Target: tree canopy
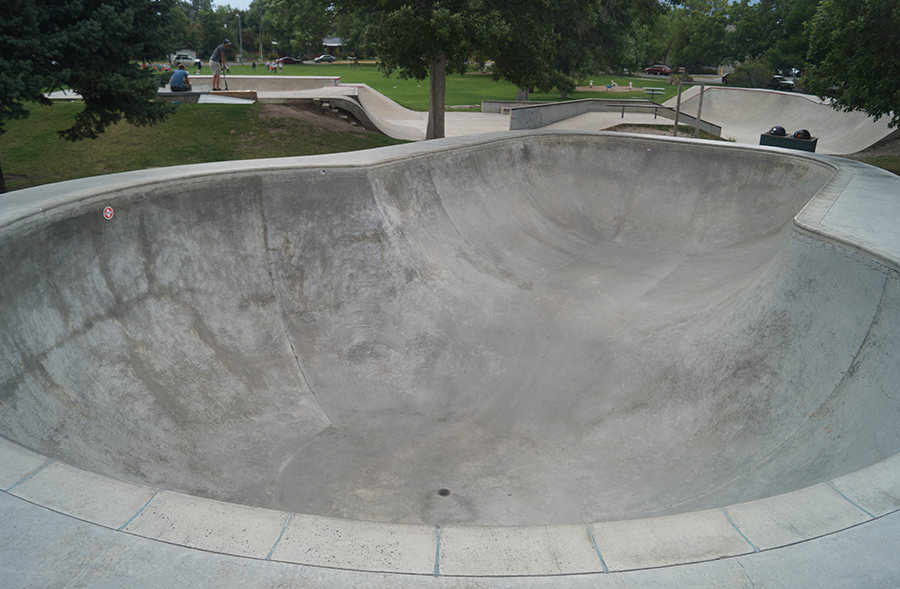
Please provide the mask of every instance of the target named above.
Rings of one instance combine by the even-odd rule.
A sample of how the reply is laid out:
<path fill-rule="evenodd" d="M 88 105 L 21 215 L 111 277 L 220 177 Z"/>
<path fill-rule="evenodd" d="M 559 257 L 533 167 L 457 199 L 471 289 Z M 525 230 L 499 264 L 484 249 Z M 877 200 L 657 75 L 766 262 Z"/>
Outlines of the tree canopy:
<path fill-rule="evenodd" d="M 130 60 L 164 55 L 170 35 L 170 11 L 172 0 L 5 0 L 0 7 L 0 134 L 4 131 L 4 123 L 10 119 L 27 117 L 31 103 L 50 104 L 43 92 L 55 89 L 70 89 L 82 96 L 84 104 L 72 127 L 59 132 L 64 139 L 73 140 L 96 137 L 108 127 L 122 119 L 136 125 L 150 125 L 162 120 L 173 111 L 173 106 L 155 101 L 158 88 L 167 81 L 166 76 L 154 75 Z"/>
<path fill-rule="evenodd" d="M 804 87 L 823 97 L 832 97 L 835 106 L 846 111 L 857 110 L 864 111 L 876 119 L 887 116 L 891 127 L 900 126 L 900 78 L 896 71 L 900 58 L 900 4 L 895 0 L 823 0 L 807 28 L 810 40 L 808 59 L 810 66 L 803 78 Z"/>
<path fill-rule="evenodd" d="M 134 124 L 151 124 L 165 118 L 172 108 L 154 101 L 157 89 L 167 80 L 149 73 L 128 60 L 163 55 L 169 34 L 168 10 L 172 0 L 74 0 L 62 2 L 37 2 L 33 0 L 6 0 L 0 12 L 0 46 L 3 58 L 0 62 L 0 82 L 2 89 L 0 108 L 0 133 L 5 119 L 26 117 L 28 102 L 49 103 L 42 93 L 52 89 L 67 88 L 83 96 L 85 106 L 72 127 L 59 133 L 66 139 L 94 138 L 107 127 L 123 118 Z"/>
<path fill-rule="evenodd" d="M 819 0 L 759 0 L 753 4 L 748 0 L 742 0 L 731 5 L 730 21 L 735 29 L 731 37 L 731 58 L 739 61 L 763 59 L 772 69 L 781 70 L 801 67 L 805 61 L 809 40 L 804 24 L 814 15 Z"/>
<path fill-rule="evenodd" d="M 687 67 L 707 65 L 719 65 L 727 52 L 726 38 L 727 14 L 728 5 L 727 0 L 686 0 L 682 6 L 676 7 L 671 11 L 671 40 L 670 45 L 672 62 Z"/>

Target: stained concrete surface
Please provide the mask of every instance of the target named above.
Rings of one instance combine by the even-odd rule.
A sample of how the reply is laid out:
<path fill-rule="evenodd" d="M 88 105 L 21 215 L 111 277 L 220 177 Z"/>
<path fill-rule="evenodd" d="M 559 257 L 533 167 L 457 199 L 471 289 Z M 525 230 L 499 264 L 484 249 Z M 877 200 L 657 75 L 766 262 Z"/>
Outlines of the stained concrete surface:
<path fill-rule="evenodd" d="M 552 135 L 421 155 L 364 170 L 333 167 L 168 183 L 116 204 L 116 217 L 79 214 L 24 232 L 7 232 L 3 260 L 3 358 L 6 365 L 2 432 L 25 446 L 100 473 L 148 485 L 254 506 L 389 523 L 528 525 L 610 520 L 702 509 L 791 491 L 878 461 L 900 449 L 892 396 L 869 394 L 872 381 L 894 387 L 897 368 L 874 358 L 896 349 L 897 287 L 882 271 L 799 241 L 790 234 L 791 219 L 836 173 L 826 162 L 778 154 L 633 138 Z M 875 437 L 855 427 L 877 416 L 880 426 Z M 844 403 L 866 393 L 866 403 Z"/>
<path fill-rule="evenodd" d="M 897 452 L 897 363 L 898 283 L 892 238 L 879 254 L 860 244 L 823 237 L 828 214 L 806 225 L 791 222 L 808 201 L 854 185 L 860 165 L 770 150 L 618 135 L 537 133 L 393 148 L 355 155 L 242 165 L 232 175 L 199 166 L 154 177 L 143 173 L 22 191 L 4 202 L 0 350 L 3 363 L 1 433 L 27 447 L 90 471 L 152 487 L 289 512 L 404 524 L 526 525 L 600 522 L 715 508 L 809 487 L 886 459 Z M 877 173 L 881 194 L 890 195 L 897 180 Z M 116 209 L 110 221 L 98 213 L 107 203 Z"/>

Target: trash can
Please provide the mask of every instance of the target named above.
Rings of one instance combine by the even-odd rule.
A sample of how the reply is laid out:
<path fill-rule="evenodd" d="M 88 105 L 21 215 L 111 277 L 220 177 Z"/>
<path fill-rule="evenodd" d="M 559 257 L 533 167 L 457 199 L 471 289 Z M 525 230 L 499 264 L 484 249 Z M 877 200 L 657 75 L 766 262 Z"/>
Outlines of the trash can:
<path fill-rule="evenodd" d="M 806 129 L 801 129 L 788 136 L 783 127 L 779 126 L 774 126 L 768 131 L 760 135 L 760 145 L 779 147 L 800 150 L 810 152 L 815 152 L 817 143 L 817 137 L 812 137 Z"/>

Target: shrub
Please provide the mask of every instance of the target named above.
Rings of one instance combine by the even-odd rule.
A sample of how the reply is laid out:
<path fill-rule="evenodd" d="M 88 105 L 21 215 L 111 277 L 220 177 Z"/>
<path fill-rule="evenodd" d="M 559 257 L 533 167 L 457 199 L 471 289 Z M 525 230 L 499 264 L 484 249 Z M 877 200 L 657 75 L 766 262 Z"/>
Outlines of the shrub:
<path fill-rule="evenodd" d="M 762 61 L 749 61 L 738 66 L 733 73 L 729 75 L 728 82 L 730 86 L 753 88 L 763 88 L 767 86 L 775 74 L 774 69 Z"/>

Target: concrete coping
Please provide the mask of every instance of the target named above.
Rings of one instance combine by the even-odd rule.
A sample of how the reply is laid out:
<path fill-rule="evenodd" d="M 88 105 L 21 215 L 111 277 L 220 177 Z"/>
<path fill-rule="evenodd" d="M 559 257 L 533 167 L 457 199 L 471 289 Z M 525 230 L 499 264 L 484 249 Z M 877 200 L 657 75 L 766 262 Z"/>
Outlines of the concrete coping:
<path fill-rule="evenodd" d="M 0 437 L 0 489 L 7 494 L 70 517 L 127 534 L 200 550 L 253 559 L 329 568 L 415 575 L 492 577 L 602 574 L 696 563 L 783 548 L 861 525 L 900 510 L 900 454 L 855 472 L 797 491 L 721 508 L 641 519 L 530 526 L 410 525 L 347 520 L 231 504 L 121 481 L 84 470 L 29 450 Z M 337 163 L 334 156 L 236 162 L 174 168 L 154 175 L 147 171 L 64 183 L 0 198 L 0 229 L 36 215 L 46 222 L 49 209 L 61 209 L 189 175 L 299 167 L 338 167 L 375 165 L 425 154 L 523 137 L 522 133 L 499 133 L 470 138 L 405 145 L 343 156 Z M 883 264 L 893 279 L 899 279 L 900 241 L 895 235 L 859 234 L 836 227 L 829 217 L 847 197 L 855 207 L 873 203 L 882 218 L 896 219 L 900 210 L 897 194 L 898 178 L 855 162 L 776 150 L 790 157 L 812 158 L 834 167 L 836 175 L 795 219 L 795 232 L 806 239 L 824 240 Z M 696 140 L 640 137 L 646 140 L 688 142 Z M 723 149 L 768 149 L 725 145 Z"/>
<path fill-rule="evenodd" d="M 412 525 L 347 520 L 237 505 L 124 482 L 89 472 L 28 450 L 8 440 L 0 439 L 0 487 L 5 493 L 62 514 L 120 532 L 195 549 L 240 557 L 319 567 L 386 573 L 444 576 L 536 576 L 610 573 L 704 562 L 785 547 L 845 530 L 900 510 L 900 454 L 854 473 L 794 492 L 717 509 L 641 519 L 575 524 L 520 526 Z"/>

